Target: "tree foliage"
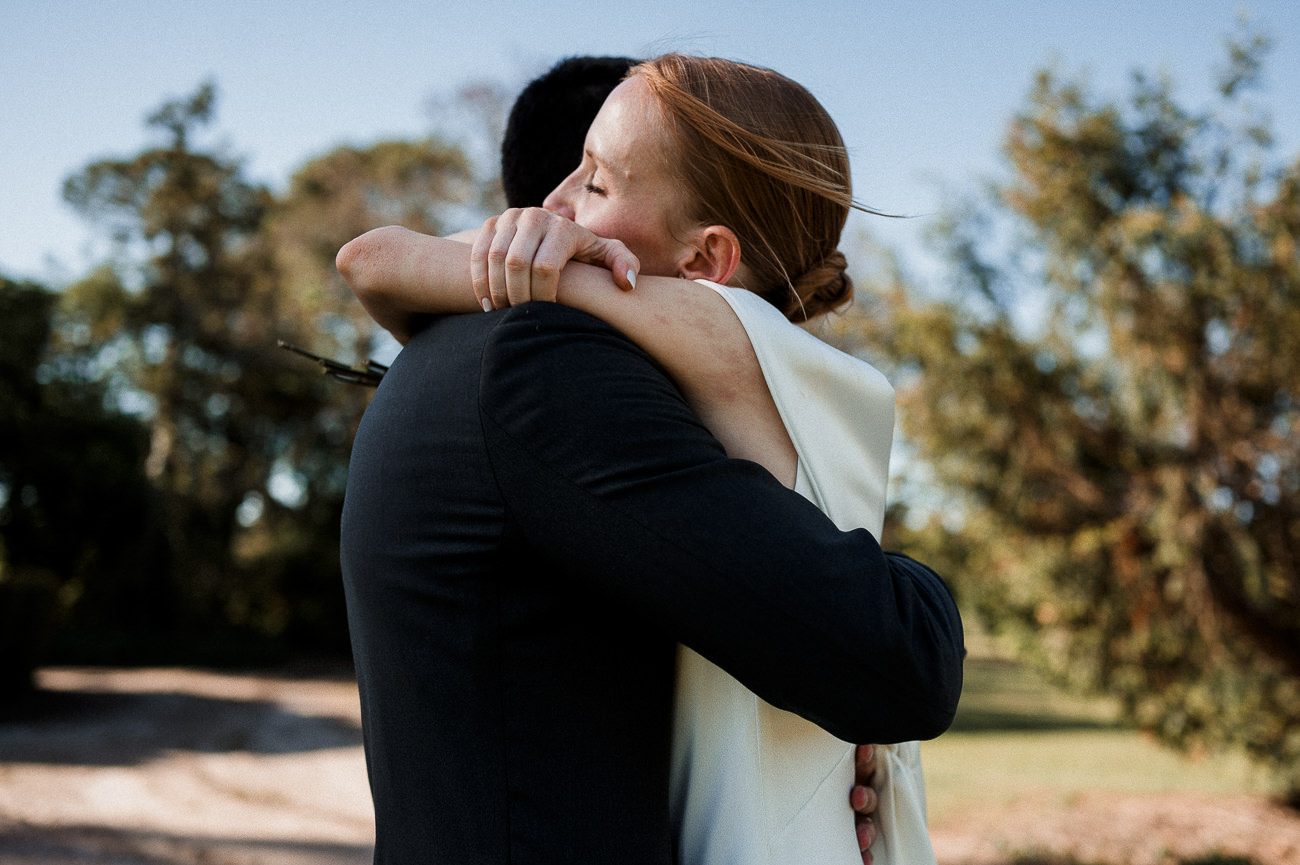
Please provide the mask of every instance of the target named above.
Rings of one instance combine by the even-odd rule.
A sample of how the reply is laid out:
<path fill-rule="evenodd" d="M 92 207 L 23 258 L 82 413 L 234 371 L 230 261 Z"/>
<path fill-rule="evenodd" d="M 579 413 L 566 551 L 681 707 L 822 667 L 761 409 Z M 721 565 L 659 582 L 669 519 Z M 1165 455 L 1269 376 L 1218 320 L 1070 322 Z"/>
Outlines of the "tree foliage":
<path fill-rule="evenodd" d="M 372 350 L 376 330 L 334 268 L 334 257 L 344 243 L 377 226 L 399 224 L 416 231 L 440 235 L 459 223 L 481 193 L 463 153 L 432 138 L 417 142 L 385 141 L 364 150 L 344 145 L 307 163 L 294 174 L 287 193 L 275 202 L 267 228 L 281 278 L 280 294 L 297 320 L 314 325 L 313 343 L 322 354 L 339 353 L 362 360 Z"/>
<path fill-rule="evenodd" d="M 124 628 L 141 625 L 169 607 L 168 585 L 157 569 L 159 547 L 148 516 L 157 503 L 144 477 L 141 465 L 147 440 L 144 428 L 133 419 L 104 408 L 103 388 L 73 376 L 56 380 L 46 359 L 58 296 L 39 285 L 0 280 L 0 316 L 5 336 L 0 346 L 0 534 L 0 692 L 28 687 L 30 670 L 50 640 L 63 606 L 76 606 L 76 626 L 98 626 L 109 620 Z"/>
<path fill-rule="evenodd" d="M 64 198 L 114 241 L 111 259 L 56 294 L 36 285 L 0 282 L 0 587 L 5 638 L 0 688 L 23 687 L 53 618 L 62 618 L 64 656 L 80 660 L 230 660 L 260 654 L 269 644 L 309 649 L 346 648 L 346 627 L 338 572 L 337 537 L 351 438 L 370 392 L 325 378 L 309 363 L 276 347 L 279 339 L 354 362 L 368 357 L 381 337 L 333 268 L 340 245 L 375 226 L 395 223 L 434 234 L 470 226 L 501 205 L 495 166 L 437 138 L 339 147 L 302 165 L 280 196 L 248 177 L 241 161 L 209 141 L 217 103 L 216 87 L 206 83 L 184 97 L 167 100 L 146 120 L 151 142 L 135 155 L 92 162 L 66 180 Z M 439 107 L 480 137 L 502 111 L 500 90 L 476 86 Z"/>
<path fill-rule="evenodd" d="M 238 162 L 197 148 L 198 131 L 210 121 L 215 98 L 212 86 L 204 86 L 188 98 L 165 103 L 148 121 L 164 141 L 130 159 L 97 161 L 67 181 L 64 197 L 90 219 L 109 228 L 132 266 L 119 268 L 129 287 L 106 276 L 98 286 L 72 286 L 70 299 L 87 301 L 69 314 L 81 332 L 103 333 L 109 342 L 87 341 L 81 360 L 112 371 L 115 395 L 147 420 L 151 435 L 144 469 L 166 502 L 160 519 L 173 557 L 174 579 L 184 582 L 187 609 L 172 611 L 182 627 L 213 618 L 226 604 L 247 602 L 234 577 L 237 510 L 243 501 L 266 487 L 276 447 L 265 420 L 290 418 L 292 400 L 277 391 L 277 359 L 271 350 L 276 313 L 265 246 L 258 234 L 271 201 L 267 190 L 246 180 Z M 111 350 L 115 363 L 99 363 L 105 350 Z"/>
<path fill-rule="evenodd" d="M 1127 717 L 1181 748 L 1239 746 L 1278 769 L 1292 791 L 1300 791 L 1300 488 L 1300 162 L 1278 165 L 1249 98 L 1261 72 L 1262 40 L 1248 38 L 1233 45 L 1218 104 L 1201 113 L 1179 104 L 1168 83 L 1137 75 L 1126 101 L 1099 101 L 1081 85 L 1044 71 L 1006 139 L 1011 172 L 974 211 L 953 217 L 943 233 L 957 268 L 952 298 L 936 302 L 915 301 L 897 286 L 885 290 L 884 311 L 858 322 L 860 332 L 900 362 L 900 409 L 906 435 L 963 522 L 946 536 L 964 597 L 994 629 L 1017 634 L 1031 654 L 1066 682 L 1119 696 Z"/>
<path fill-rule="evenodd" d="M 350 440 L 369 392 L 326 379 L 302 359 L 277 349 L 278 339 L 362 360 L 373 344 L 374 331 L 332 268 L 334 254 L 344 241 L 378 224 L 394 222 L 434 232 L 444 211 L 479 194 L 459 152 L 435 142 L 381 142 L 366 150 L 342 147 L 305 165 L 281 198 L 247 177 L 240 160 L 204 143 L 203 129 L 214 119 L 216 89 L 206 84 L 187 97 L 166 102 L 147 121 L 158 142 L 130 158 L 96 161 L 67 180 L 65 198 L 116 241 L 115 261 L 64 291 L 49 368 L 57 381 L 95 384 L 117 412 L 136 419 L 148 433 L 139 465 L 161 501 L 155 515 L 163 539 L 174 608 L 154 611 L 153 628 L 178 635 L 227 630 L 340 648 L 347 643 L 337 572 L 337 534 Z"/>

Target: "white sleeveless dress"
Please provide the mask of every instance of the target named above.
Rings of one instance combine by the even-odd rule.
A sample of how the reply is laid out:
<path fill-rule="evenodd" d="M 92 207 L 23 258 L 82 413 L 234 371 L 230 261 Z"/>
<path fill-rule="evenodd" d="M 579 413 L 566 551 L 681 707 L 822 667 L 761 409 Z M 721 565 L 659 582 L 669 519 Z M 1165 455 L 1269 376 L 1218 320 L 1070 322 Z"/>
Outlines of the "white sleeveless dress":
<path fill-rule="evenodd" d="M 720 669 L 685 647 L 679 649 L 673 739 L 672 810 L 680 865 L 861 865 L 849 800 L 854 771 L 854 745 L 837 739 L 806 720 L 767 704 Z M 827 513 L 841 529 L 866 528 L 879 539 L 883 521 L 894 415 L 894 389 L 874 367 L 832 348 L 786 320 L 776 309 L 753 293 L 701 281 L 727 300 L 749 335 L 770 390 L 799 458 L 795 489 Z M 879 833 L 871 851 L 877 865 L 935 865 L 926 827 L 925 799 L 918 742 L 879 747 L 876 783 L 881 800 L 874 818 Z"/>

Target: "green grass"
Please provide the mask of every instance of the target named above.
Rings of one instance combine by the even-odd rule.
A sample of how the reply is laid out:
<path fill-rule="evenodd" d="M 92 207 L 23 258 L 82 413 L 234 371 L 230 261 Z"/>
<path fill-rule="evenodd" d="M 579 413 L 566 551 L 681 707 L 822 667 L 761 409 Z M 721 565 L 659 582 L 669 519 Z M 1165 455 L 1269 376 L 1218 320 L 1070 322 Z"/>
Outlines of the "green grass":
<path fill-rule="evenodd" d="M 1179 792 L 1271 794 L 1268 776 L 1240 757 L 1219 755 L 1194 760 L 1161 746 L 1140 733 L 1116 724 L 1113 704 L 1067 694 L 1020 665 L 995 654 L 983 653 L 967 659 L 965 687 L 955 723 L 947 734 L 922 746 L 931 823 L 941 821 L 947 816 L 1032 795 L 1067 804 L 1080 793 L 1098 791 L 1134 794 Z"/>

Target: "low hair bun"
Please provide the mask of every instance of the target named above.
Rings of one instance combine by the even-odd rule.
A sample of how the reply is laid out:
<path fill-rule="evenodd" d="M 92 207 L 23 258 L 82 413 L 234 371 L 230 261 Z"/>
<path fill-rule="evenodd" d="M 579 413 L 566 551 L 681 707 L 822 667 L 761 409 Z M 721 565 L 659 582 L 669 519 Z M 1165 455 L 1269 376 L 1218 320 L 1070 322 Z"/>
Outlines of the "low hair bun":
<path fill-rule="evenodd" d="M 853 201 L 848 154 L 838 129 L 824 108 L 806 88 L 772 70 L 720 59 L 668 53 L 636 66 L 631 75 L 645 84 L 666 119 L 668 159 L 684 191 L 688 220 L 698 226 L 719 225 L 732 230 L 740 244 L 744 285 L 773 305 L 792 321 L 801 322 L 844 305 L 852 297 L 852 284 L 845 272 L 845 258 L 836 249 L 851 208 L 868 210 Z"/>
<path fill-rule="evenodd" d="M 840 250 L 836 250 L 792 281 L 791 285 L 792 291 L 788 302 L 782 310 L 789 319 L 796 322 L 804 321 L 825 313 L 837 310 L 851 301 L 853 293 L 853 283 L 847 272 L 847 260 Z"/>

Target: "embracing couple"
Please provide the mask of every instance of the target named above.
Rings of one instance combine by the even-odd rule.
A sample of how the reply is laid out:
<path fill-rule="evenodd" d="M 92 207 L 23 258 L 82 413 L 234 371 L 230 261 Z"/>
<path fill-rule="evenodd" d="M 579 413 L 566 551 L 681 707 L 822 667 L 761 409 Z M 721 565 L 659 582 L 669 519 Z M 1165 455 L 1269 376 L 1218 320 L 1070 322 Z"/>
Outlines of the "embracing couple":
<path fill-rule="evenodd" d="M 545 183 L 544 207 L 514 207 L 468 235 L 440 239 L 390 227 L 365 234 L 340 250 L 338 266 L 373 318 L 405 344 L 369 405 L 354 444 L 342 530 L 343 566 L 376 821 L 375 862 L 853 865 L 873 854 L 879 863 L 931 862 L 917 744 L 949 726 L 961 687 L 962 629 L 951 595 L 932 570 L 879 548 L 893 420 L 892 389 L 874 368 L 832 349 L 795 325 L 845 305 L 853 290 L 837 245 L 852 199 L 847 154 L 833 122 L 807 90 L 775 72 L 729 61 L 668 55 L 648 61 L 568 61 L 528 89 L 515 109 L 505 147 L 506 189 L 515 204 L 539 204 L 521 189 Z M 854 779 L 854 743 L 875 743 L 876 843 L 862 855 L 852 807 L 872 810 Z M 572 138 L 582 99 L 600 105 L 552 176 L 548 148 Z"/>

